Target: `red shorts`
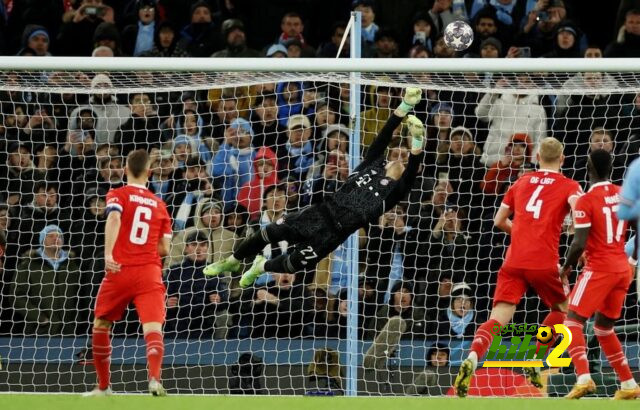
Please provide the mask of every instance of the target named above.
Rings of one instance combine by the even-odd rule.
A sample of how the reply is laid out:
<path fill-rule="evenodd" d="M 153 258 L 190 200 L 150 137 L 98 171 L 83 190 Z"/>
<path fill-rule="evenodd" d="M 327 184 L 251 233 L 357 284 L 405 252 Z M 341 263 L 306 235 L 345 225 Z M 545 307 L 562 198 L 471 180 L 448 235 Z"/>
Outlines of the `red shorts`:
<path fill-rule="evenodd" d="M 120 320 L 129 303 L 133 302 L 140 319 L 141 323 L 156 322 L 164 323 L 165 317 L 165 301 L 166 289 L 162 279 L 162 274 L 160 266 L 153 265 L 122 267 L 118 273 L 107 272 L 100 286 L 97 297 L 95 309 L 95 317 L 112 321 Z"/>
<path fill-rule="evenodd" d="M 563 285 L 557 269 L 549 270 L 539 270 L 515 268 L 503 266 L 498 272 L 497 287 L 494 295 L 493 306 L 500 302 L 505 302 L 517 305 L 529 287 L 533 288 L 543 302 L 547 307 L 564 302 L 569 294 L 569 287 Z"/>
<path fill-rule="evenodd" d="M 633 273 L 630 269 L 623 272 L 609 272 L 595 271 L 585 268 L 579 277 L 571 293 L 570 298 L 569 309 L 581 316 L 585 318 L 591 317 L 595 312 L 599 312 L 608 318 L 613 319 L 619 318 L 630 284 L 633 279 Z"/>

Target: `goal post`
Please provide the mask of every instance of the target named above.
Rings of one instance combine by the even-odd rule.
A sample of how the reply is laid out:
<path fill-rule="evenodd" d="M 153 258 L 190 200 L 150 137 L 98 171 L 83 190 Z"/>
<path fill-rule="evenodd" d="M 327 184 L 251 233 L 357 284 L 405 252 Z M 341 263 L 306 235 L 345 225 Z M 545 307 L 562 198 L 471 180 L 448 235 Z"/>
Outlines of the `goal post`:
<path fill-rule="evenodd" d="M 151 152 L 154 164 L 150 187 L 168 203 L 175 224 L 172 251 L 163 271 L 169 298 L 164 376 L 171 393 L 303 394 L 329 390 L 336 394 L 363 395 L 446 394 L 476 326 L 488 317 L 495 278 L 509 240 L 493 229 L 491 221 L 504 192 L 519 174 L 535 166 L 535 143 L 545 136 L 555 136 L 564 143 L 567 159 L 563 172 L 586 186 L 586 154 L 595 146 L 614 152 L 614 181 L 619 181 L 640 148 L 640 66 L 635 59 L 319 59 L 33 58 L 0 57 L 1 169 L 0 227 L 8 239 L 1 283 L 0 352 L 0 392 L 80 392 L 94 383 L 93 368 L 77 357 L 89 345 L 88 330 L 101 270 L 101 201 L 107 188 L 122 185 L 122 157 L 128 149 L 141 147 Z M 200 276 L 202 243 L 206 243 L 206 263 L 225 257 L 248 232 L 330 196 L 353 167 L 401 99 L 401 90 L 409 85 L 423 88 L 423 99 L 414 111 L 427 127 L 426 159 L 410 195 L 311 271 L 294 277 L 269 272 L 249 291 L 239 289 L 237 274 L 210 281 Z M 113 364 L 115 391 L 141 391 L 145 374 L 143 342 L 133 313 L 129 312 L 115 329 Z M 637 373 L 640 356 L 636 326 L 639 321 L 636 290 L 631 289 L 619 323 L 632 369 Z M 487 371 L 484 376 L 498 380 L 481 391 L 499 395 L 518 390 L 521 376 L 517 369 L 511 373 Z M 528 294 L 517 309 L 515 323 L 539 323 L 547 312 L 536 296 Z M 407 152 L 407 132 L 400 126 L 386 155 L 402 158 Z M 64 243 L 54 257 L 44 252 L 58 249 L 45 238 L 58 228 Z M 288 244 L 279 243 L 262 250 L 267 257 L 291 251 Z M 562 237 L 562 253 L 570 237 L 568 225 Z M 610 389 L 616 382 L 606 374 L 603 382 Z M 568 375 L 560 383 L 572 383 Z"/>

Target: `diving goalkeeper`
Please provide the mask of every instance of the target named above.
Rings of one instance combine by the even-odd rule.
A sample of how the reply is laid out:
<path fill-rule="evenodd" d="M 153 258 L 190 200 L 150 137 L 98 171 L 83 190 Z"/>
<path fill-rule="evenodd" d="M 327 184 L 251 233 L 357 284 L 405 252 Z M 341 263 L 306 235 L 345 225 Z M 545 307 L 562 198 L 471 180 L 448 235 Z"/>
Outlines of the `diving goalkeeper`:
<path fill-rule="evenodd" d="M 405 91 L 402 103 L 398 106 L 370 147 L 365 158 L 337 191 L 322 202 L 311 206 L 301 211 L 288 214 L 274 223 L 268 225 L 242 241 L 232 255 L 206 267 L 203 274 L 213 276 L 226 272 L 235 272 L 240 268 L 242 260 L 255 256 L 252 266 L 244 273 L 239 284 L 244 288 L 250 286 L 263 272 L 293 273 L 313 267 L 348 238 L 351 234 L 377 220 L 382 214 L 395 206 L 411 189 L 421 163 L 425 135 L 423 123 L 415 116 L 409 115 L 407 119 L 408 130 L 411 136 L 411 149 L 407 167 L 400 161 L 386 161 L 385 153 L 394 131 L 401 123 L 403 119 L 421 99 L 422 89 L 409 87 Z M 259 253 L 267 244 L 280 242 L 281 240 L 295 245 L 294 252 L 267 260 Z"/>

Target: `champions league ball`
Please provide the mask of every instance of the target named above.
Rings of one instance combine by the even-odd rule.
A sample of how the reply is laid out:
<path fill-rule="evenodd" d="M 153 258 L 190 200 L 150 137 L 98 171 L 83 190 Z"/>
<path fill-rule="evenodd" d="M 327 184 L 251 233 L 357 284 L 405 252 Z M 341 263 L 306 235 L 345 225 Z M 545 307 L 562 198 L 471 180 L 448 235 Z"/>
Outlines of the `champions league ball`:
<path fill-rule="evenodd" d="M 551 328 L 547 326 L 540 326 L 538 329 L 537 335 L 537 339 L 540 343 L 545 344 L 551 341 L 553 336 L 553 334 Z"/>
<path fill-rule="evenodd" d="M 447 25 L 444 31 L 444 41 L 447 46 L 457 51 L 462 51 L 468 48 L 472 44 L 474 36 L 472 28 L 464 21 L 454 21 Z"/>

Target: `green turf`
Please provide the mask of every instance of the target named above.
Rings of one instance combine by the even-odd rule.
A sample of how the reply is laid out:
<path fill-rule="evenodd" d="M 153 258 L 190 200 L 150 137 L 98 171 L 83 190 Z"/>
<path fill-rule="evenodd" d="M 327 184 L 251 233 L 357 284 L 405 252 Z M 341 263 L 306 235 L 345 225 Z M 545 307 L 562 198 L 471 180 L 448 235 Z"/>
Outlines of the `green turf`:
<path fill-rule="evenodd" d="M 563 399 L 472 399 L 412 397 L 356 398 L 328 397 L 250 397 L 208 396 L 171 396 L 164 398 L 136 395 L 128 396 L 124 395 L 101 398 L 84 398 L 79 395 L 0 395 L 0 409 L 15 410 L 130 410 L 140 410 L 144 409 L 159 410 L 239 410 L 247 409 L 264 410 L 354 410 L 359 409 L 374 410 L 378 409 L 391 410 L 455 410 L 462 409 L 485 410 L 494 409 L 539 410 L 543 408 L 550 408 L 590 410 L 595 409 L 599 410 L 637 408 L 639 403 L 615 402 L 609 399 L 585 399 L 578 401 L 567 401 Z"/>

